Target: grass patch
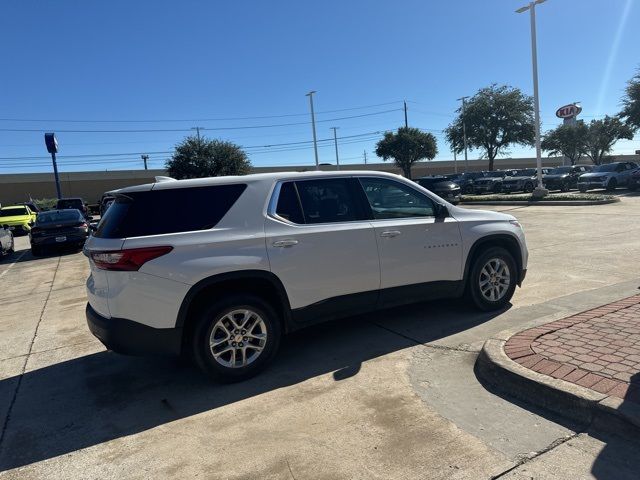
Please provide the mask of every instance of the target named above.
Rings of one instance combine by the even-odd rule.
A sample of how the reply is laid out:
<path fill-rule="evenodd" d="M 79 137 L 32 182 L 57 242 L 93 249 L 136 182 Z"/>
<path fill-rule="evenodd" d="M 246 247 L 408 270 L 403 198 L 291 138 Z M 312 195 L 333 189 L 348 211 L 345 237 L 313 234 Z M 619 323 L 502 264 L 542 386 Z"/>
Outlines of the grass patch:
<path fill-rule="evenodd" d="M 521 194 L 500 194 L 478 195 L 462 195 L 461 201 L 466 203 L 494 201 L 506 201 L 504 202 L 517 201 L 543 202 L 546 201 L 597 201 L 610 200 L 615 198 L 615 196 L 602 194 L 590 193 L 551 193 L 542 198 L 534 198 L 532 193 L 523 193 Z"/>

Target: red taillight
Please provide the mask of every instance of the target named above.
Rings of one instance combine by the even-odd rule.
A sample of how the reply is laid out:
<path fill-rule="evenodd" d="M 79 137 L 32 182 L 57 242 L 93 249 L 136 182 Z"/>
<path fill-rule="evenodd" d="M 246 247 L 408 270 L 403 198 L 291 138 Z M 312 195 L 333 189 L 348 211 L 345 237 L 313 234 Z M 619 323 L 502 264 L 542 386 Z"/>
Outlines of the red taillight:
<path fill-rule="evenodd" d="M 85 222 L 78 224 L 78 227 L 83 228 L 88 228 L 88 224 Z"/>
<path fill-rule="evenodd" d="M 91 257 L 96 265 L 99 269 L 115 271 L 136 271 L 140 269 L 144 263 L 168 253 L 174 248 L 170 246 L 159 246 L 157 247 L 150 247 L 101 252 L 97 251 L 90 252 Z"/>

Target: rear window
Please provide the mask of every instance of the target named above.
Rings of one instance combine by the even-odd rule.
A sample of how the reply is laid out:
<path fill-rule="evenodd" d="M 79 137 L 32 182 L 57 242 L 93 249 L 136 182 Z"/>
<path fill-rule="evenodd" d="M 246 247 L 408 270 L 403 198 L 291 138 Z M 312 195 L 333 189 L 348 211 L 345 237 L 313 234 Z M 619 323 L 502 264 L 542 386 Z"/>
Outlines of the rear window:
<path fill-rule="evenodd" d="M 77 210 L 66 210 L 62 211 L 58 211 L 44 212 L 37 215 L 36 224 L 39 225 L 50 223 L 59 223 L 71 221 L 82 221 L 83 219 L 81 212 Z"/>
<path fill-rule="evenodd" d="M 246 188 L 246 184 L 237 184 L 187 188 L 179 188 L 140 192 L 133 192 L 117 196 L 115 201 L 107 210 L 94 235 L 101 238 L 119 238 L 144 236 L 203 230 L 215 227 L 237 200 Z"/>
<path fill-rule="evenodd" d="M 83 205 L 82 201 L 79 199 L 62 199 L 57 201 L 57 208 L 60 209 L 68 209 L 73 208 L 78 209 L 82 209 Z"/>
<path fill-rule="evenodd" d="M 24 207 L 14 207 L 10 208 L 5 208 L 1 210 L 0 211 L 0 217 L 8 217 L 13 216 L 28 215 L 28 210 Z"/>

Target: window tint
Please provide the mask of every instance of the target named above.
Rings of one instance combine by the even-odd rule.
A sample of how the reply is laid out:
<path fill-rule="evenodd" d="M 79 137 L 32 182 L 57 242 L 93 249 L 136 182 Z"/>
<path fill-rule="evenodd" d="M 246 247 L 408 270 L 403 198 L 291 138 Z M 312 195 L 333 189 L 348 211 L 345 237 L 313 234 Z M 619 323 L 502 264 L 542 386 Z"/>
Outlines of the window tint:
<path fill-rule="evenodd" d="M 304 218 L 297 194 L 296 188 L 293 182 L 282 183 L 281 186 L 276 209 L 276 214 L 282 218 L 294 223 L 300 224 L 304 224 Z"/>
<path fill-rule="evenodd" d="M 297 187 L 304 214 L 304 218 L 307 224 L 322 223 L 329 223 L 351 221 L 362 219 L 357 210 L 357 205 L 348 179 L 344 178 L 313 180 L 295 182 Z"/>
<path fill-rule="evenodd" d="M 80 211 L 76 209 L 70 209 L 68 210 L 55 211 L 39 213 L 36 220 L 36 224 L 39 225 L 51 223 L 57 223 L 73 221 L 85 221 Z"/>
<path fill-rule="evenodd" d="M 202 230 L 213 228 L 225 215 L 246 188 L 243 184 L 186 188 L 177 188 L 139 192 L 132 192 L 125 195 L 118 195 L 103 217 L 95 234 L 96 237 L 109 238 L 123 238 Z"/>
<path fill-rule="evenodd" d="M 0 217 L 8 217 L 13 216 L 28 215 L 29 213 L 25 207 L 12 207 L 10 208 L 3 208 L 0 212 Z"/>
<path fill-rule="evenodd" d="M 419 217 L 433 217 L 435 210 L 434 205 L 430 198 L 411 188 L 401 183 L 392 180 L 362 177 L 360 181 L 371 206 L 374 219 L 404 218 Z"/>
<path fill-rule="evenodd" d="M 57 209 L 69 209 L 71 208 L 80 209 L 84 206 L 83 205 L 82 201 L 79 199 L 60 199 L 57 203 Z"/>

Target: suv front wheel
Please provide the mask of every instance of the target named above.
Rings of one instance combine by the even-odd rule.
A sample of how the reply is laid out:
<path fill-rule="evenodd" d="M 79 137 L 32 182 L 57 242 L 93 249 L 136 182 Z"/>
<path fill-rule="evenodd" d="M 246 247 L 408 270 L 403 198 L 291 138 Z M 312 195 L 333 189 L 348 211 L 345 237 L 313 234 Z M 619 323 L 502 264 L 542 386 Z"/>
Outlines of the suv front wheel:
<path fill-rule="evenodd" d="M 514 294 L 518 274 L 515 260 L 507 250 L 501 247 L 491 247 L 481 253 L 474 262 L 471 269 L 467 287 L 467 292 L 470 298 L 477 307 L 485 311 L 500 309 L 508 303 Z"/>
<path fill-rule="evenodd" d="M 200 313 L 194 333 L 192 346 L 194 359 L 199 367 L 211 378 L 218 381 L 231 382 L 241 381 L 251 377 L 260 372 L 273 358 L 277 352 L 280 343 L 281 331 L 280 324 L 273 308 L 261 298 L 250 295 L 233 295 L 214 303 Z"/>

